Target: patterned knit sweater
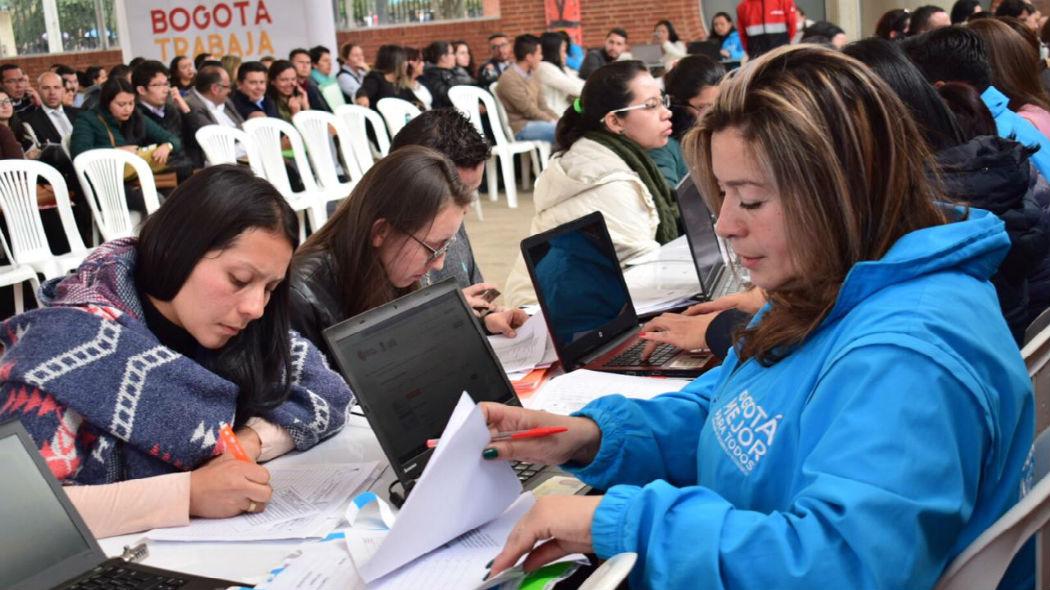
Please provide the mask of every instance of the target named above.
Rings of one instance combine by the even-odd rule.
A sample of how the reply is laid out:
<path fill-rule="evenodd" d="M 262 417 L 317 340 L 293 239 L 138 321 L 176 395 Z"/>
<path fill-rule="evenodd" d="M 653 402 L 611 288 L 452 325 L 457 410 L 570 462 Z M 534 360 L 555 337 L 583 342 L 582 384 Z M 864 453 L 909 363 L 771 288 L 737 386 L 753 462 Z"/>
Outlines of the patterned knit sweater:
<path fill-rule="evenodd" d="M 146 325 L 134 281 L 136 239 L 130 238 L 106 243 L 94 251 L 72 275 L 45 283 L 41 290 L 43 307 L 14 317 L 0 325 L 0 343 L 5 351 L 0 360 L 0 420 L 17 416 L 31 434 L 55 476 L 66 483 L 101 484 L 191 470 L 224 451 L 218 436 L 220 422 L 233 423 L 238 387 L 162 344 Z M 329 369 L 318 349 L 294 332 L 290 332 L 293 367 L 291 395 L 286 402 L 261 417 L 288 430 L 298 450 L 308 449 L 341 429 L 354 397 L 341 377 Z"/>

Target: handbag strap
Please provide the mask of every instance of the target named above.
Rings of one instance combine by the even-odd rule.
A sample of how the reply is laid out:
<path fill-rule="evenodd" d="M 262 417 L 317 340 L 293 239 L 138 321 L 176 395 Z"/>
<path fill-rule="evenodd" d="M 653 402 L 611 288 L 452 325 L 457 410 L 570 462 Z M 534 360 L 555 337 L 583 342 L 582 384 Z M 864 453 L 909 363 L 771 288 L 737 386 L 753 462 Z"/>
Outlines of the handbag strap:
<path fill-rule="evenodd" d="M 108 124 L 99 112 L 95 115 L 105 128 L 109 137 L 112 147 L 116 148 L 117 147 L 114 135 L 111 130 Z"/>

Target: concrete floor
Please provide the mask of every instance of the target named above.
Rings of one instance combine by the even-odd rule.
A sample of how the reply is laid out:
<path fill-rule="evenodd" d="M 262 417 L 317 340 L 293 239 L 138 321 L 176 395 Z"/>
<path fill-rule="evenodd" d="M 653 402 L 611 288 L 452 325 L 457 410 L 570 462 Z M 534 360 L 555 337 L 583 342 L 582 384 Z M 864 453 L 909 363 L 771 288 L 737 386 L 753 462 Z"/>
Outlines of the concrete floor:
<path fill-rule="evenodd" d="M 490 201 L 484 192 L 480 195 L 484 220 L 480 222 L 472 209 L 466 219 L 466 227 L 476 259 L 485 281 L 496 285 L 502 291 L 513 264 L 520 252 L 520 241 L 528 235 L 534 211 L 532 192 L 518 190 L 518 209 L 507 208 L 504 192 L 497 202 Z"/>

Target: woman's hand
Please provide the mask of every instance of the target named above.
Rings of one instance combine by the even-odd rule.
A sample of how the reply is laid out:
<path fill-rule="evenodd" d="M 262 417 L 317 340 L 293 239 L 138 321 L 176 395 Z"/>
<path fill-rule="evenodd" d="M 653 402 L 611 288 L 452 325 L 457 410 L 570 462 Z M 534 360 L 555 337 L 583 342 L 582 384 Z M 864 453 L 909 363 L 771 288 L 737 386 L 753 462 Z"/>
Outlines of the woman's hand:
<path fill-rule="evenodd" d="M 175 106 L 183 113 L 189 113 L 191 109 L 182 96 L 177 86 L 172 86 L 170 90 L 169 96 Z"/>
<path fill-rule="evenodd" d="M 501 553 L 493 560 L 490 575 L 495 575 L 515 565 L 522 555 L 528 555 L 523 564 L 524 571 L 531 572 L 548 563 L 569 554 L 593 552 L 591 527 L 595 512 L 603 496 L 546 496 L 537 499 L 536 503 L 514 527 Z M 534 549 L 534 545 L 540 541 L 546 541 Z"/>
<path fill-rule="evenodd" d="M 700 303 L 692 306 L 685 311 L 683 315 L 697 315 L 706 314 L 727 309 L 735 308 L 750 314 L 754 314 L 767 303 L 764 292 L 759 288 L 753 287 L 748 290 L 724 296 L 713 301 Z"/>
<path fill-rule="evenodd" d="M 157 147 L 152 153 L 151 158 L 153 162 L 162 165 L 166 164 L 169 158 L 172 148 L 171 144 L 166 143 Z"/>
<path fill-rule="evenodd" d="M 638 337 L 646 341 L 641 357 L 646 360 L 660 344 L 669 344 L 683 350 L 694 350 L 706 348 L 706 331 L 713 319 L 721 312 L 716 312 L 697 316 L 689 316 L 681 314 L 667 313 L 661 315 L 645 324 Z"/>
<path fill-rule="evenodd" d="M 39 147 L 33 146 L 24 152 L 25 159 L 32 160 L 38 160 L 42 152 L 42 151 Z"/>
<path fill-rule="evenodd" d="M 482 294 L 490 289 L 497 289 L 496 285 L 482 282 L 468 286 L 461 290 L 468 304 L 471 308 L 476 310 L 481 309 L 487 309 L 492 306 L 489 301 L 481 297 Z"/>
<path fill-rule="evenodd" d="M 52 207 L 56 205 L 56 199 L 53 187 L 49 185 L 36 185 L 37 205 L 42 208 Z"/>
<path fill-rule="evenodd" d="M 257 461 L 261 455 L 262 451 L 262 445 L 261 438 L 255 430 L 247 426 L 244 426 L 236 431 L 235 434 L 242 448 L 245 452 L 253 461 Z"/>
<path fill-rule="evenodd" d="M 487 332 L 494 334 L 502 334 L 508 337 L 512 338 L 516 336 L 516 329 L 522 326 L 528 320 L 528 316 L 522 309 L 514 308 L 488 313 L 483 319 Z"/>
<path fill-rule="evenodd" d="M 223 518 L 235 516 L 247 511 L 258 512 L 263 511 L 272 494 L 272 490 L 268 483 L 270 478 L 268 470 L 257 464 L 234 459 L 229 453 L 213 459 L 191 472 L 190 507 L 190 515 L 209 518 Z"/>
<path fill-rule="evenodd" d="M 596 423 L 588 418 L 561 416 L 550 413 L 483 401 L 480 405 L 491 434 L 543 427 L 566 427 L 568 431 L 540 438 L 492 442 L 483 454 L 486 459 L 518 460 L 535 463 L 556 464 L 571 462 L 584 465 L 592 461 L 600 446 L 601 432 Z"/>
<path fill-rule="evenodd" d="M 293 96 L 288 99 L 288 103 L 289 109 L 293 115 L 305 109 L 304 105 L 305 101 L 305 96 L 301 95 Z"/>

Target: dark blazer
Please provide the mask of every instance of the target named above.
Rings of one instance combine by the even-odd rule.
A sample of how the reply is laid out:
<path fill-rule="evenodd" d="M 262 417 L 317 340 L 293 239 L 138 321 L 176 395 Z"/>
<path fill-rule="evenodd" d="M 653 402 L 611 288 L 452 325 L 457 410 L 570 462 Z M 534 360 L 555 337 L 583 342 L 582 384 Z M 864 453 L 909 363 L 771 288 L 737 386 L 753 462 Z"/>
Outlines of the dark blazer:
<path fill-rule="evenodd" d="M 203 153 L 196 139 L 195 134 L 200 128 L 210 125 L 218 124 L 211 110 L 205 102 L 207 99 L 203 97 L 195 90 L 191 90 L 184 98 L 190 108 L 189 112 L 183 114 L 185 132 L 184 136 L 187 154 L 196 166 L 203 166 Z M 228 98 L 225 103 L 225 113 L 240 129 L 243 124 L 244 120 L 232 101 Z"/>
<path fill-rule="evenodd" d="M 61 136 L 47 112 L 42 108 L 21 115 L 24 122 L 30 125 L 37 138 L 42 144 L 45 143 L 61 144 Z M 63 110 L 69 120 L 71 125 L 75 125 L 76 119 L 82 110 L 74 107 L 63 107 Z"/>
<path fill-rule="evenodd" d="M 253 112 L 262 112 L 268 116 L 273 117 L 279 116 L 276 106 L 265 94 L 262 101 L 262 107 L 254 103 L 242 92 L 238 89 L 233 89 L 230 100 L 244 121 L 247 120 Z"/>

